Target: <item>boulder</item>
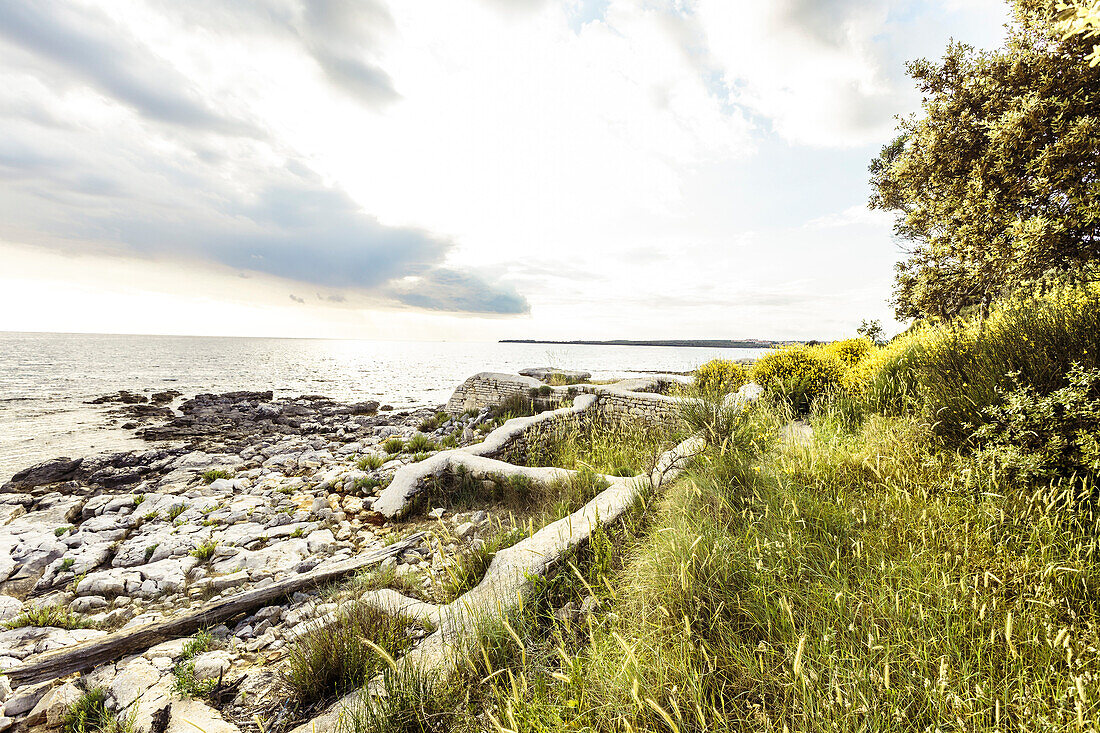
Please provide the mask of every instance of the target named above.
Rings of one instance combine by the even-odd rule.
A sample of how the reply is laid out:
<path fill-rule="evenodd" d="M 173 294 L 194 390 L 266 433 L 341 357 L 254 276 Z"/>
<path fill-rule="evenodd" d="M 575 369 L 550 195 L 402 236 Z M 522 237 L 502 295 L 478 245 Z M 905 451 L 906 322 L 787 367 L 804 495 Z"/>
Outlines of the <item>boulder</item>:
<path fill-rule="evenodd" d="M 83 460 L 82 458 L 72 459 L 65 457 L 61 457 L 39 463 L 16 473 L 12 477 L 1 489 L 5 492 L 33 488 L 38 486 L 67 481 L 75 478 Z"/>
<path fill-rule="evenodd" d="M 241 733 L 235 725 L 226 721 L 216 710 L 201 702 L 192 699 L 174 700 L 171 704 L 171 711 L 168 725 L 165 733 L 196 733 L 196 729 L 205 733 Z"/>
<path fill-rule="evenodd" d="M 196 681 L 220 678 L 223 673 L 229 669 L 230 665 L 229 651 L 217 650 L 204 653 L 198 656 L 193 660 L 194 666 L 194 677 Z"/>
<path fill-rule="evenodd" d="M 81 691 L 70 681 L 52 690 L 42 698 L 27 717 L 25 724 L 32 725 L 45 720 L 47 727 L 55 728 L 61 725 L 69 708 L 82 697 Z"/>
<path fill-rule="evenodd" d="M 35 685 L 27 686 L 16 689 L 12 695 L 5 703 L 3 710 L 3 716 L 11 718 L 21 716 L 33 710 L 38 703 L 48 692 L 52 683 L 45 682 Z"/>

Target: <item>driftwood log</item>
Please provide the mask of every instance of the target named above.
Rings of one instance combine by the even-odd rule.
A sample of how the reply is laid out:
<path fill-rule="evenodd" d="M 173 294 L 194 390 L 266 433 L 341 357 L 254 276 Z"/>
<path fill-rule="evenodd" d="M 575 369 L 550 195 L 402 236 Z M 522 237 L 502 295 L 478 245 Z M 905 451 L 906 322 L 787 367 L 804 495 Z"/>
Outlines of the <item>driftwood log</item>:
<path fill-rule="evenodd" d="M 160 642 L 188 635 L 201 628 L 222 622 L 300 590 L 328 583 L 397 555 L 416 544 L 425 534 L 418 532 L 402 540 L 377 550 L 325 568 L 302 574 L 202 606 L 196 610 L 140 626 L 113 632 L 101 637 L 43 655 L 34 661 L 4 671 L 14 687 L 55 679 L 76 672 L 82 672 L 102 664 L 146 649 Z"/>

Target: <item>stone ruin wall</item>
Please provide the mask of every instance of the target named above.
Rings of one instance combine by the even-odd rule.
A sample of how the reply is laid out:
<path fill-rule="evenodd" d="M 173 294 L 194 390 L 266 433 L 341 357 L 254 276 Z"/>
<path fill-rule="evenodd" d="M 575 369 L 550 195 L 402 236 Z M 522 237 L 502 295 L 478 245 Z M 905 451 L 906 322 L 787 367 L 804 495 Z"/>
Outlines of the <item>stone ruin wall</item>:
<path fill-rule="evenodd" d="M 535 389 L 543 385 L 541 381 L 528 377 L 500 373 L 482 372 L 469 378 L 458 387 L 449 400 L 445 408 L 446 412 L 454 417 L 468 410 L 478 410 L 494 406 L 515 395 L 528 396 L 531 389 Z"/>
<path fill-rule="evenodd" d="M 597 385 L 581 384 L 564 387 L 553 387 L 550 395 L 534 399 L 539 407 L 547 408 L 571 401 L 574 396 L 585 392 L 595 394 L 597 400 L 595 411 L 599 418 L 617 425 L 637 423 L 666 427 L 673 427 L 679 420 L 678 399 L 657 392 L 661 380 L 649 378 L 628 380 L 612 385 Z M 531 390 L 546 386 L 535 378 L 498 373 L 484 372 L 468 378 L 455 392 L 447 403 L 446 411 L 453 416 L 471 409 L 478 410 L 494 406 L 515 395 L 530 396 Z M 528 441 L 539 441 L 547 438 L 538 436 L 552 434 L 559 419 L 538 427 L 530 437 L 520 437 L 510 442 L 501 455 L 522 455 L 522 451 L 528 447 Z M 562 418 L 575 421 L 575 415 Z"/>

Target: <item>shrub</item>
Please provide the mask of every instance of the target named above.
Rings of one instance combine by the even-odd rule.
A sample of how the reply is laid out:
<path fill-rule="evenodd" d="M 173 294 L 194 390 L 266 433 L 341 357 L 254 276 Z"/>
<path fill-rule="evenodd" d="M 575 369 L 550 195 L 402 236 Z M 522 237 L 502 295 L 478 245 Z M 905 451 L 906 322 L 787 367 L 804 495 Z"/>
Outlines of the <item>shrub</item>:
<path fill-rule="evenodd" d="M 767 353 L 752 366 L 751 378 L 768 392 L 787 401 L 797 413 L 807 413 L 814 399 L 832 390 L 840 388 L 844 374 L 844 365 L 839 359 L 825 352 L 822 348 L 796 345 L 781 348 Z"/>
<path fill-rule="evenodd" d="M 986 408 L 1002 403 L 1005 394 L 1023 384 L 1032 387 L 1037 395 L 1047 395 L 1067 385 L 1067 375 L 1075 362 L 1085 369 L 1100 368 L 1096 334 L 1100 332 L 1100 284 L 1087 287 L 1060 287 L 1041 295 L 1021 295 L 993 305 L 987 318 L 972 317 L 914 328 L 864 362 L 868 371 L 868 396 L 871 403 L 889 412 L 911 411 L 918 412 L 933 425 L 937 436 L 948 445 L 974 445 L 973 430 L 991 419 Z"/>
<path fill-rule="evenodd" d="M 874 351 L 875 345 L 869 338 L 859 337 L 832 342 L 824 346 L 823 350 L 828 354 L 835 357 L 848 367 L 854 367 Z"/>
<path fill-rule="evenodd" d="M 195 680 L 195 671 L 194 658 L 210 649 L 213 643 L 213 636 L 206 630 L 201 630 L 184 644 L 181 653 L 180 659 L 172 670 L 174 679 L 173 686 L 174 691 L 181 694 L 196 697 L 203 697 L 209 694 L 217 684 L 217 680 Z"/>
<path fill-rule="evenodd" d="M 232 472 L 220 469 L 210 469 L 202 473 L 202 478 L 205 484 L 210 484 L 219 479 L 228 479 L 233 477 Z"/>
<path fill-rule="evenodd" d="M 398 656 L 410 643 L 407 631 L 412 622 L 404 616 L 393 616 L 363 603 L 350 603 L 337 610 L 335 618 L 329 625 L 312 630 L 294 642 L 290 649 L 286 668 L 282 674 L 282 684 L 298 705 L 307 705 L 320 700 L 328 700 L 360 687 L 388 664 L 384 656 L 377 651 L 379 647 L 392 658 Z"/>
<path fill-rule="evenodd" d="M 382 448 L 387 454 L 394 455 L 403 451 L 405 445 L 402 439 L 395 437 L 391 437 L 382 444 Z"/>
<path fill-rule="evenodd" d="M 736 391 L 748 380 L 748 369 L 739 363 L 727 360 L 716 359 L 699 366 L 694 372 L 694 383 L 697 389 L 702 392 L 711 392 L 726 393 Z"/>
<path fill-rule="evenodd" d="M 1074 476 L 1093 484 L 1100 476 L 1100 369 L 1087 370 L 1075 363 L 1066 376 L 1067 386 L 1043 396 L 1030 385 L 1017 383 L 1016 389 L 1003 393 L 1003 403 L 984 408 L 988 421 L 976 431 L 975 437 L 1013 478 L 1030 485 L 1044 485 L 1056 480 Z M 1010 375 L 1018 381 L 1019 375 Z"/>
<path fill-rule="evenodd" d="M 429 432 L 433 431 L 438 427 L 439 423 L 438 419 L 435 416 L 425 419 L 418 425 L 418 430 L 422 432 Z"/>

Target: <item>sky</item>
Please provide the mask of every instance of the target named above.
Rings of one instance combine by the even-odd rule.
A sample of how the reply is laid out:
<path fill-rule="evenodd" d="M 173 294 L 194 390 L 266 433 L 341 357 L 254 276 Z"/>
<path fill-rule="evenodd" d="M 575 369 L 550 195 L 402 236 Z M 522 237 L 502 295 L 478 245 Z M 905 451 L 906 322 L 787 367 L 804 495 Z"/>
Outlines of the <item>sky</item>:
<path fill-rule="evenodd" d="M 867 164 L 891 138 L 897 117 L 918 111 L 920 99 L 903 66 L 908 59 L 940 56 L 951 37 L 984 48 L 999 44 L 1008 12 L 1001 0 L 370 0 L 5 0 L 0 5 L 0 330 L 483 341 L 500 339 L 837 338 L 852 334 L 863 318 L 897 329 L 888 301 L 899 248 L 889 214 L 867 210 Z"/>

